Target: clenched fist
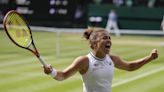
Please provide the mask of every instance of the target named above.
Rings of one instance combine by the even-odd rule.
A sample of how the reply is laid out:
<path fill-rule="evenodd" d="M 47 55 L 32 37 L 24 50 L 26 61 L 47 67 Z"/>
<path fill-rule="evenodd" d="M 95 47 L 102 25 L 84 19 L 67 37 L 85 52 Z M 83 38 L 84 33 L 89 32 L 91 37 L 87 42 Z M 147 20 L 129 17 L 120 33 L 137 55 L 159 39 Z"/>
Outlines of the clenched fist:
<path fill-rule="evenodd" d="M 154 59 L 158 58 L 158 54 L 157 49 L 153 49 L 150 53 L 149 58 L 150 56 L 150 60 L 154 60 Z"/>

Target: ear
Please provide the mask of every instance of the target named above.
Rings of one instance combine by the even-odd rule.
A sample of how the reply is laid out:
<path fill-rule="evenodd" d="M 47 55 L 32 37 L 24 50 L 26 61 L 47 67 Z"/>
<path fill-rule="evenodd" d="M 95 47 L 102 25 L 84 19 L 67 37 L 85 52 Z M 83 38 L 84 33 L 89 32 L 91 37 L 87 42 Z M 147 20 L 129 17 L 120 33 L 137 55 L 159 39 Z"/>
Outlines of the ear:
<path fill-rule="evenodd" d="M 90 45 L 91 48 L 93 49 L 97 46 L 95 41 L 93 41 Z"/>
<path fill-rule="evenodd" d="M 94 40 L 93 45 L 94 48 L 97 47 L 97 41 L 95 41 Z"/>

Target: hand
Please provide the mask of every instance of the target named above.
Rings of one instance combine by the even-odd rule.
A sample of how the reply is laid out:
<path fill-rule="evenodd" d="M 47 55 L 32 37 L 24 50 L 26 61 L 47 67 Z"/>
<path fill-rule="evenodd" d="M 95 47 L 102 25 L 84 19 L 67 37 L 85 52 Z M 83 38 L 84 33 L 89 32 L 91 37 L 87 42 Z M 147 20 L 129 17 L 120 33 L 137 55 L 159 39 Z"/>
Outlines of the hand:
<path fill-rule="evenodd" d="M 46 74 L 50 74 L 51 73 L 53 69 L 51 65 L 47 65 L 49 66 L 43 66 L 44 70 L 45 75 Z"/>
<path fill-rule="evenodd" d="M 154 60 L 154 59 L 158 58 L 158 54 L 157 49 L 153 49 L 150 54 L 150 56 L 149 54 L 150 60 Z"/>

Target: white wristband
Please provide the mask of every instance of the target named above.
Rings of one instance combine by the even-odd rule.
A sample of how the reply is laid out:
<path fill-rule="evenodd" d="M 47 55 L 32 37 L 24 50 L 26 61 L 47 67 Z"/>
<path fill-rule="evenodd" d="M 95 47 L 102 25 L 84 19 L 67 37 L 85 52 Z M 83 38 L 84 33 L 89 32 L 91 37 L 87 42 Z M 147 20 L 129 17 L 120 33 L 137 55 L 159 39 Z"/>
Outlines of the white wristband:
<path fill-rule="evenodd" d="M 57 74 L 56 68 L 55 70 L 53 67 L 51 74 L 50 72 L 51 77 L 55 78 Z"/>

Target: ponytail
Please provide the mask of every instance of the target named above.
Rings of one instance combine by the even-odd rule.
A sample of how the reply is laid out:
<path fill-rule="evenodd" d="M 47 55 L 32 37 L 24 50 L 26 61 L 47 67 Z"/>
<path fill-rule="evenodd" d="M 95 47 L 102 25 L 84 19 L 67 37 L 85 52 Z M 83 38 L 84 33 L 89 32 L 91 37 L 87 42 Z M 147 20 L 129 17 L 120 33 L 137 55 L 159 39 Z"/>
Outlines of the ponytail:
<path fill-rule="evenodd" d="M 83 37 L 87 40 L 89 40 L 90 36 L 92 33 L 94 29 L 93 27 L 88 27 L 88 30 L 87 28 L 83 34 Z"/>
<path fill-rule="evenodd" d="M 93 46 L 96 41 L 97 43 L 97 39 L 99 35 L 99 32 L 100 34 L 103 30 L 104 31 L 106 30 L 104 28 L 96 27 L 87 27 L 89 28 L 85 30 L 83 34 L 83 37 L 87 40 L 88 40 L 91 46 L 90 46 L 93 50 L 94 46 Z"/>

